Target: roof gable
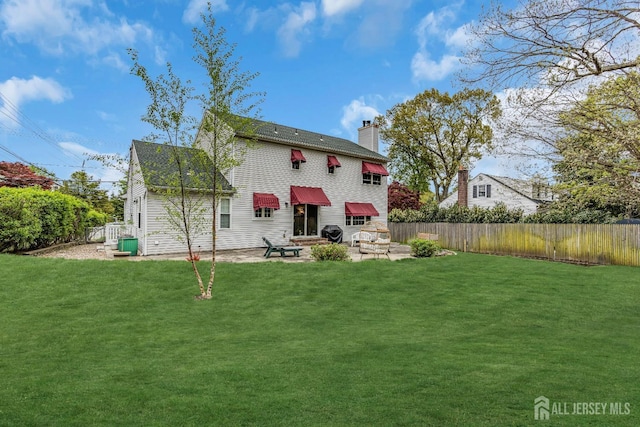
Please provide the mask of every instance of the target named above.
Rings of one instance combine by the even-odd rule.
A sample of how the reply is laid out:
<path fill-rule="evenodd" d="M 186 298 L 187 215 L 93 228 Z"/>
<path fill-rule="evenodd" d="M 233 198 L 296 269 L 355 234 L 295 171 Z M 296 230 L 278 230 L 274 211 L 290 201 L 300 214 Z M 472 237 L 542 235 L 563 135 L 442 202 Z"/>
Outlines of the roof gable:
<path fill-rule="evenodd" d="M 137 156 L 145 183 L 148 187 L 165 188 L 175 187 L 175 181 L 179 171 L 176 157 L 182 159 L 187 171 L 185 175 L 185 187 L 192 190 L 207 190 L 213 187 L 212 174 L 208 171 L 214 171 L 214 166 L 211 160 L 203 150 L 187 147 L 178 147 L 166 144 L 161 144 L 134 140 L 132 144 Z M 232 191 L 232 187 L 224 176 L 218 172 L 217 177 L 224 191 Z"/>
<path fill-rule="evenodd" d="M 533 197 L 533 184 L 531 181 L 513 178 L 497 176 L 484 173 L 480 173 L 476 178 L 481 175 L 483 175 L 491 179 L 509 189 L 534 202 L 538 204 L 545 202 L 545 200 L 539 198 Z"/>

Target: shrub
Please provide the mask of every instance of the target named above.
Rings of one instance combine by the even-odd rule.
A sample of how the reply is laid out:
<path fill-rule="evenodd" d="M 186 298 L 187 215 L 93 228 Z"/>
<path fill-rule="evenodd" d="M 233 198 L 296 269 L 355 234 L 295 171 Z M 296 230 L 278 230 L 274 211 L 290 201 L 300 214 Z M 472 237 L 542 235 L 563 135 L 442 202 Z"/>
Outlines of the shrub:
<path fill-rule="evenodd" d="M 97 227 L 104 226 L 107 222 L 109 216 L 105 213 L 101 212 L 91 209 L 87 214 L 87 227 Z"/>
<path fill-rule="evenodd" d="M 319 261 L 347 261 L 351 260 L 350 256 L 348 252 L 348 248 L 344 245 L 333 243 L 326 245 L 313 245 L 311 248 L 311 255 L 314 260 Z"/>
<path fill-rule="evenodd" d="M 418 238 L 413 240 L 409 242 L 411 249 L 411 254 L 416 257 L 430 257 L 442 250 L 441 246 L 437 242 L 432 240 L 422 239 Z"/>
<path fill-rule="evenodd" d="M 18 251 L 44 247 L 57 243 L 70 241 L 84 234 L 89 208 L 88 204 L 68 195 L 36 188 L 14 188 L 2 187 L 0 191 L 0 246 L 0 252 L 7 251 Z"/>

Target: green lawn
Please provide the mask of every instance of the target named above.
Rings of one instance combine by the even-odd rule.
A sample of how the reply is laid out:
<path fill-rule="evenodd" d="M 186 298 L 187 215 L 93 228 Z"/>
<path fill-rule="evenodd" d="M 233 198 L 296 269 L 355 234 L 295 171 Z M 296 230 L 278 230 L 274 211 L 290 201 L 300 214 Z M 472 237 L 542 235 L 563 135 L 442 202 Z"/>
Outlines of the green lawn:
<path fill-rule="evenodd" d="M 80 261 L 0 255 L 0 425 L 73 426 L 232 425 L 459 425 L 463 426 L 532 425 L 640 425 L 640 269 L 624 267 L 586 267 L 515 258 L 464 254 L 436 259 L 375 260 L 353 263 L 299 263 L 219 264 L 213 301 L 194 301 L 197 289 L 187 262 Z M 631 405 L 629 415 L 551 415 L 550 422 L 534 421 L 533 400 L 542 394 L 554 402 L 617 402 Z"/>

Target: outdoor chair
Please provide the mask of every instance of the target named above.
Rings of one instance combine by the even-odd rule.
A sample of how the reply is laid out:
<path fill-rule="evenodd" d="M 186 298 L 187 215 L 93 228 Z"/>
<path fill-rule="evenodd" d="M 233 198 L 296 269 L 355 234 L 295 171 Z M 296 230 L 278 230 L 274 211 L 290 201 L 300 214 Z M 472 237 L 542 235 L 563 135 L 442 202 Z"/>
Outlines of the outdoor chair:
<path fill-rule="evenodd" d="M 271 243 L 267 238 L 263 237 L 263 240 L 267 246 L 266 252 L 264 254 L 264 258 L 269 258 L 272 253 L 276 252 L 280 253 L 280 257 L 285 256 L 285 254 L 289 252 L 293 254 L 294 256 L 299 257 L 300 255 L 300 251 L 304 248 L 299 246 L 276 246 Z"/>
<path fill-rule="evenodd" d="M 362 241 L 363 241 L 367 242 L 372 240 L 373 236 L 369 233 L 360 231 L 353 234 L 352 235 L 352 240 L 351 245 L 352 247 L 358 244 Z"/>

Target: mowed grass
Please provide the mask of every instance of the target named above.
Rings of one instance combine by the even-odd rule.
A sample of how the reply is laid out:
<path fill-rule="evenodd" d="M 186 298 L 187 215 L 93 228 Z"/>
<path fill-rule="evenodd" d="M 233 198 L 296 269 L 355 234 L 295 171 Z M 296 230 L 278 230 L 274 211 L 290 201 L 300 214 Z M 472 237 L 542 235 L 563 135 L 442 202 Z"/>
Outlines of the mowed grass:
<path fill-rule="evenodd" d="M 374 260 L 355 263 L 298 263 L 219 264 L 213 301 L 195 301 L 196 286 L 187 262 L 78 261 L 0 255 L 0 425 L 86 426 L 91 425 L 226 425 L 435 425 L 487 426 L 508 425 L 639 425 L 640 417 L 640 269 L 621 267 L 586 267 L 515 258 L 464 254 L 436 259 Z M 632 411 L 626 415 L 551 415 L 551 424 L 534 420 L 534 399 L 542 394 L 554 402 L 628 402 Z"/>

